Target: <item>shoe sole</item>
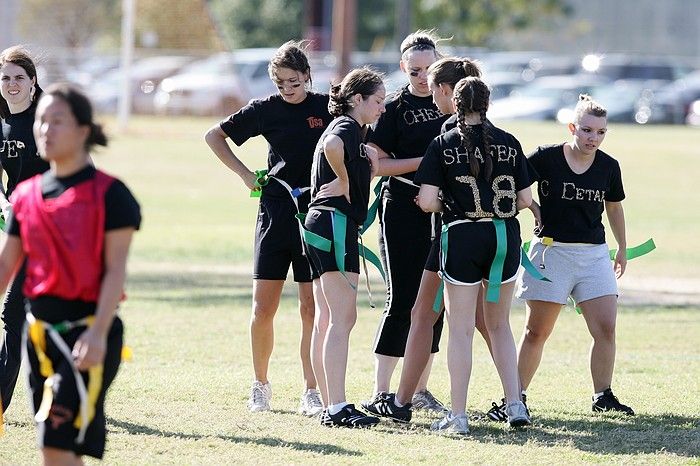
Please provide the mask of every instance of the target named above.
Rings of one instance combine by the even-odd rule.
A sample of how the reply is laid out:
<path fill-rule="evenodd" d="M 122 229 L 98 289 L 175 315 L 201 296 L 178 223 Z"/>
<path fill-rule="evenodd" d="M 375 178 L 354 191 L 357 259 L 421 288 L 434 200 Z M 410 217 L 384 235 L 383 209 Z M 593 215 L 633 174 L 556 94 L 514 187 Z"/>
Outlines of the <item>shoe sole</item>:
<path fill-rule="evenodd" d="M 518 428 L 525 427 L 531 425 L 531 421 L 527 419 L 523 418 L 521 419 L 516 419 L 510 422 L 509 423 L 510 427 L 514 428 Z"/>

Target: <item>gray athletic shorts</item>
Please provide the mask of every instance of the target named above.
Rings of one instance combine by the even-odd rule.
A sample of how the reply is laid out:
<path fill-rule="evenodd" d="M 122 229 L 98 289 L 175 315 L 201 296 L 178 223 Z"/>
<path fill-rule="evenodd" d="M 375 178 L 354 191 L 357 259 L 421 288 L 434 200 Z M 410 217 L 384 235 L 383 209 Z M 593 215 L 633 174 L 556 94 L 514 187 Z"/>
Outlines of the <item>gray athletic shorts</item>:
<path fill-rule="evenodd" d="M 604 296 L 618 294 L 616 278 L 614 274 L 612 262 L 609 257 L 608 246 L 604 244 L 579 245 L 571 246 L 556 245 L 547 247 L 539 241 L 533 242 L 528 256 L 533 264 L 550 282 L 535 279 L 529 273 L 524 272 L 518 282 L 517 292 L 516 296 L 526 300 L 536 300 L 566 304 L 569 296 L 577 303 Z"/>

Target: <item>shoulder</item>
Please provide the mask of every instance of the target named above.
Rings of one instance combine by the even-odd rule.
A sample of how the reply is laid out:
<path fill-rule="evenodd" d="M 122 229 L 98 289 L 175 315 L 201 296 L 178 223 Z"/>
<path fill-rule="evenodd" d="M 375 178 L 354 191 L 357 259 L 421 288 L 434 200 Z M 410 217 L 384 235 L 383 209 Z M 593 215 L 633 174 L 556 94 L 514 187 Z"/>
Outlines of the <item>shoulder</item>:
<path fill-rule="evenodd" d="M 619 167 L 619 162 L 614 158 L 605 152 L 599 149 L 598 150 L 596 156 L 597 157 L 599 157 L 601 161 L 607 164 L 614 166 Z"/>
<path fill-rule="evenodd" d="M 394 111 L 399 105 L 402 98 L 402 95 L 406 90 L 408 88 L 402 87 L 387 96 L 385 100 L 385 107 L 387 111 L 391 110 Z"/>

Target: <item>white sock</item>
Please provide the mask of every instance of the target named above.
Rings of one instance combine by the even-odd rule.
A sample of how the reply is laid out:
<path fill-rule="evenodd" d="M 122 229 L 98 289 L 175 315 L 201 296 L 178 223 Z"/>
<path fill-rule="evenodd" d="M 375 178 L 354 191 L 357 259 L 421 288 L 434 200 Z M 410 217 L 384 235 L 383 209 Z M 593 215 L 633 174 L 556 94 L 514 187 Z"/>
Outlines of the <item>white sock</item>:
<path fill-rule="evenodd" d="M 521 390 L 521 396 L 526 396 L 526 390 Z"/>
<path fill-rule="evenodd" d="M 344 407 L 348 405 L 347 401 L 342 401 L 342 402 L 335 404 L 330 405 L 328 406 L 328 410 L 329 414 L 334 415 L 341 411 Z"/>
<path fill-rule="evenodd" d="M 404 405 L 399 402 L 397 397 L 395 395 L 394 399 L 394 403 L 396 407 L 403 407 Z"/>
<path fill-rule="evenodd" d="M 597 392 L 599 393 L 594 393 L 593 400 L 596 401 L 604 395 L 604 392 Z"/>

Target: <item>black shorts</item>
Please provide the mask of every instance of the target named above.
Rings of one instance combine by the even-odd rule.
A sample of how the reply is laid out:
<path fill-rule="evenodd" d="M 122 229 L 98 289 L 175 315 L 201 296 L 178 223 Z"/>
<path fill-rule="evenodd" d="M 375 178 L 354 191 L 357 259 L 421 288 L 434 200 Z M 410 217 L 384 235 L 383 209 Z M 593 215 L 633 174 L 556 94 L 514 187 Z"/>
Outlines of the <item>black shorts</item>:
<path fill-rule="evenodd" d="M 496 236 L 495 227 L 492 222 L 467 222 L 451 225 L 448 231 L 448 253 L 442 275 L 443 279 L 451 284 L 471 285 L 480 283 L 482 279 L 488 280 L 491 267 L 496 251 Z M 503 283 L 515 280 L 520 265 L 521 251 L 520 253 L 521 243 L 519 221 L 515 218 L 505 220 L 507 240 L 507 251 L 504 263 L 501 279 Z"/>
<path fill-rule="evenodd" d="M 80 444 L 76 443 L 79 430 L 73 425 L 79 412 L 80 400 L 72 367 L 46 332 L 46 353 L 53 366 L 54 373 L 60 375 L 60 383 L 55 388 L 48 419 L 38 424 L 39 440 L 40 448 L 49 447 L 74 452 L 78 455 L 87 455 L 97 458 L 102 458 L 105 450 L 106 426 L 104 410 L 105 395 L 117 373 L 121 358 L 123 339 L 123 327 L 120 319 L 116 316 L 107 336 L 107 348 L 101 376 L 101 385 L 95 404 L 94 416 L 87 429 L 84 442 Z M 26 345 L 29 367 L 29 384 L 34 412 L 38 413 L 43 396 L 46 377 L 41 373 L 37 353 L 31 340 L 27 335 Z M 79 336 L 85 331 L 85 327 L 77 327 L 60 335 L 71 351 Z M 93 383 L 88 372 L 80 372 L 86 387 Z"/>
<path fill-rule="evenodd" d="M 333 218 L 334 212 L 312 208 L 307 215 L 305 221 L 305 228 L 314 233 L 333 242 Z M 359 273 L 358 225 L 348 216 L 347 221 L 345 235 L 345 262 L 344 266 L 346 272 Z M 331 245 L 331 250 L 326 252 L 307 244 L 306 248 L 315 276 L 319 277 L 326 272 L 339 271 L 335 256 L 335 247 Z"/>
<path fill-rule="evenodd" d="M 298 221 L 295 217 L 297 210 L 291 199 L 270 197 L 263 196 L 260 201 L 255 233 L 253 278 L 267 280 L 286 280 L 290 264 L 292 265 L 294 282 L 309 282 L 313 280 L 312 270 L 308 259 L 304 254 L 300 237 Z M 308 194 L 299 198 L 300 207 L 305 209 L 308 204 Z"/>

